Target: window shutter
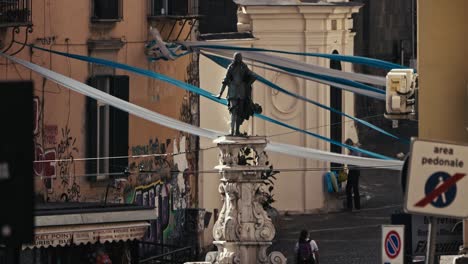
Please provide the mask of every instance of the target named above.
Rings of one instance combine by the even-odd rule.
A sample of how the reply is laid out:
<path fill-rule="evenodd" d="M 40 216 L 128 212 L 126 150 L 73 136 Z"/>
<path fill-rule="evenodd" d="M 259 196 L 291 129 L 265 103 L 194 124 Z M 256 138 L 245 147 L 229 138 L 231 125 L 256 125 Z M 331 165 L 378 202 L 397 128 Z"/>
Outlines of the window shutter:
<path fill-rule="evenodd" d="M 97 105 L 97 101 L 89 97 L 86 97 L 86 119 L 85 123 L 86 133 L 86 158 L 96 158 L 97 156 Z M 87 160 L 86 163 L 86 174 L 97 174 L 97 160 Z M 97 87 L 97 78 L 89 78 L 87 82 L 91 87 Z M 96 181 L 96 175 L 91 177 L 86 178 L 91 181 Z"/>
<path fill-rule="evenodd" d="M 129 115 L 128 113 L 111 106 L 110 110 L 109 153 L 111 157 L 120 156 L 128 156 L 129 140 Z M 125 101 L 129 101 L 129 76 L 112 76 L 110 82 L 110 94 L 119 98 Z M 126 167 L 128 167 L 128 158 L 123 159 L 111 159 L 109 162 L 109 173 L 116 173 L 123 172 Z"/>

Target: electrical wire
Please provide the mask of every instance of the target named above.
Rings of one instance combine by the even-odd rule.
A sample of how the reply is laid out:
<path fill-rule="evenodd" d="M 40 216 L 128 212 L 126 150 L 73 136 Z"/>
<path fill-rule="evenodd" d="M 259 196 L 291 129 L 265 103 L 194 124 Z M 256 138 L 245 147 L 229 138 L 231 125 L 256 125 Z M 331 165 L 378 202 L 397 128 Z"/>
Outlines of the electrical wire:
<path fill-rule="evenodd" d="M 114 156 L 104 157 L 84 158 L 62 159 L 47 160 L 33 161 L 33 163 L 42 163 L 61 162 L 65 162 L 86 161 L 111 160 L 112 159 L 126 159 L 130 158 L 135 159 L 141 158 L 156 157 L 164 157 L 175 156 L 189 153 L 207 150 L 217 148 L 217 146 L 214 146 L 210 147 L 196 150 L 186 151 L 174 153 L 156 154 L 131 155 L 127 156 Z"/>
<path fill-rule="evenodd" d="M 15 70 L 18 75 L 18 77 L 21 79 L 19 80 L 24 80 L 24 79 L 21 75 L 21 74 L 18 69 L 16 65 L 16 63 L 14 63 L 12 64 Z"/>
<path fill-rule="evenodd" d="M 112 156 L 106 157 L 84 158 L 61 159 L 34 161 L 34 163 L 40 163 L 61 162 L 84 161 L 95 161 L 102 160 L 121 159 L 125 159 L 129 158 L 134 159 L 152 157 L 162 157 L 175 156 L 195 152 L 203 151 L 213 149 L 218 147 L 213 145 L 212 147 L 204 148 L 196 150 L 187 151 L 174 153 L 158 154 L 131 155 L 127 156 Z M 353 122 L 353 120 L 347 120 L 347 121 L 332 123 L 333 124 L 324 125 L 316 127 L 308 128 L 305 130 L 311 130 L 331 126 L 338 125 L 344 123 Z M 299 131 L 292 131 L 288 132 L 265 136 L 268 138 L 289 134 L 296 133 Z M 382 114 L 376 115 L 363 117 L 360 119 L 369 119 L 377 117 L 384 116 Z"/>
<path fill-rule="evenodd" d="M 175 156 L 190 153 L 208 150 L 213 149 L 218 147 L 216 145 L 211 147 L 203 148 L 196 150 L 187 151 L 174 153 L 156 154 L 133 155 L 123 156 L 96 157 L 94 158 L 84 158 L 62 159 L 46 160 L 34 161 L 34 163 L 45 163 L 57 162 L 92 161 L 104 160 L 119 159 L 126 159 L 130 158 L 133 159 L 153 157 L 164 157 Z M 337 125 L 350 122 L 355 122 L 352 120 L 348 120 L 346 121 L 338 122 L 329 124 L 305 129 L 306 130 L 311 130 L 326 127 Z M 299 131 L 292 131 L 288 132 L 280 133 L 266 136 L 267 138 L 271 138 L 289 134 L 296 133 Z M 359 119 L 370 119 L 383 116 L 383 113 L 378 115 L 367 116 Z"/>
<path fill-rule="evenodd" d="M 341 170 L 345 168 L 343 165 L 338 167 L 326 167 L 304 168 L 293 168 L 277 169 L 273 169 L 274 172 L 284 173 L 299 172 L 315 172 L 337 170 Z M 124 172 L 119 173 L 107 173 L 93 174 L 71 175 L 61 175 L 61 177 L 84 177 L 107 176 L 114 176 L 119 175 L 123 176 L 127 174 Z M 353 169 L 366 170 L 387 169 L 390 167 L 399 167 L 399 165 L 388 165 L 384 166 L 353 166 Z M 211 170 L 204 170 L 194 171 L 190 170 L 189 173 L 194 174 L 219 174 L 222 172 L 219 170 L 213 169 Z M 156 173 L 160 173 L 160 171 L 143 171 L 136 172 L 128 172 L 127 175 L 149 174 Z M 271 171 L 271 169 L 260 170 L 256 169 L 247 169 L 242 172 L 262 172 Z M 37 176 L 36 179 L 50 179 L 58 176 Z M 174 170 L 166 171 L 166 172 L 173 173 L 184 173 L 184 171 Z"/>

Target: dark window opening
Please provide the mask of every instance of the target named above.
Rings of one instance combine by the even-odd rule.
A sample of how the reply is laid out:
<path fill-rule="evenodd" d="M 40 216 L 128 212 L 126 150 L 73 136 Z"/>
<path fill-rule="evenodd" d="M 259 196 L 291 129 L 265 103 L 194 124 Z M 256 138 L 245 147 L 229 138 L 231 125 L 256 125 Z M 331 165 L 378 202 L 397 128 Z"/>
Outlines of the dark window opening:
<path fill-rule="evenodd" d="M 198 0 L 148 0 L 149 6 L 149 16 L 182 16 L 193 15 L 197 14 L 197 4 Z"/>
<path fill-rule="evenodd" d="M 93 0 L 93 15 L 92 19 L 95 20 L 118 20 L 122 19 L 122 0 Z"/>
<path fill-rule="evenodd" d="M 88 161 L 86 165 L 87 174 L 95 174 L 97 177 L 91 177 L 92 180 L 112 178 L 107 176 L 117 173 L 123 173 L 128 166 L 128 158 L 110 159 L 106 157 L 128 156 L 129 140 L 129 122 L 128 113 L 116 108 L 88 97 L 86 105 L 87 118 L 86 119 L 86 151 L 87 157 L 96 158 L 101 159 Z M 102 91 L 110 94 L 125 101 L 129 100 L 129 76 L 96 76 L 88 79 L 88 84 Z"/>
<path fill-rule="evenodd" d="M 199 5 L 199 12 L 203 17 L 199 23 L 200 34 L 214 33 L 237 32 L 237 5 L 231 0 L 200 0 Z"/>
<path fill-rule="evenodd" d="M 337 142 L 343 142 L 342 133 L 342 116 L 339 114 L 330 111 L 330 135 L 331 139 Z M 330 86 L 330 107 L 342 112 L 342 90 L 336 87 Z M 341 61 L 331 60 L 330 63 L 330 68 L 337 70 L 342 70 Z M 330 145 L 331 152 L 338 153 L 342 153 L 342 148 L 334 144 Z M 341 164 L 331 163 L 331 168 L 343 166 Z M 331 53 L 336 54 L 340 54 L 335 50 Z"/>

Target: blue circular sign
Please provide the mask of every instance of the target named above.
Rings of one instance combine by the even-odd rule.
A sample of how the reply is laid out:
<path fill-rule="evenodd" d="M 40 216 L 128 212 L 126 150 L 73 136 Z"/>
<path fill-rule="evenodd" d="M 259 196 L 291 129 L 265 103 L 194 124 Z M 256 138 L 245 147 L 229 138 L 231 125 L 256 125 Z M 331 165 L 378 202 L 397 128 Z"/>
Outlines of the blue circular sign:
<path fill-rule="evenodd" d="M 435 207 L 439 208 L 443 208 L 449 206 L 455 199 L 457 191 L 456 184 L 451 185 L 446 191 L 442 193 L 431 201 L 431 204 Z M 425 185 L 425 192 L 426 196 L 428 195 L 436 189 L 452 176 L 445 172 L 436 172 L 429 177 Z"/>

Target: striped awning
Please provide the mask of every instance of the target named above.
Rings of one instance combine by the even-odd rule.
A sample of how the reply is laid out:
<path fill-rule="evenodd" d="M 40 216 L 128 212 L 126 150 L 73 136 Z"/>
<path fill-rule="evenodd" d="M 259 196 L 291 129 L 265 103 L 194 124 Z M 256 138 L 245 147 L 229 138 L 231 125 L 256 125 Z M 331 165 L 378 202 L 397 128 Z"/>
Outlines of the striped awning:
<path fill-rule="evenodd" d="M 92 244 L 97 243 L 114 242 L 134 240 L 141 240 L 144 236 L 146 231 L 150 224 L 145 221 L 136 221 L 138 222 L 115 223 L 80 225 L 54 226 L 42 227 L 36 227 L 35 229 L 34 244 L 23 245 L 23 249 L 42 248 L 62 246 L 78 245 L 91 243 Z"/>

